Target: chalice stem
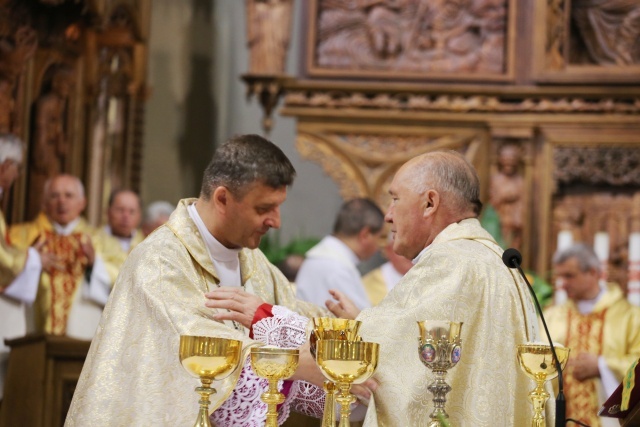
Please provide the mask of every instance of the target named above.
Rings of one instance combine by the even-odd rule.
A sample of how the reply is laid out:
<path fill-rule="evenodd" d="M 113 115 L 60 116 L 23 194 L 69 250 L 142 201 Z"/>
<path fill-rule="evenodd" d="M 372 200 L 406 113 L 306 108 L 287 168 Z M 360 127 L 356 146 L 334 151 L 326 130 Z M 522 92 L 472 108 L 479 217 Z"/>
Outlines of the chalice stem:
<path fill-rule="evenodd" d="M 440 418 L 449 418 L 445 410 L 446 398 L 446 394 L 452 389 L 445 381 L 446 370 L 434 370 L 435 378 L 434 382 L 429 385 L 428 389 L 433 395 L 434 409 L 429 417 L 433 420 L 430 425 L 440 425 Z"/>
<path fill-rule="evenodd" d="M 278 427 L 278 418 L 277 405 L 284 402 L 285 398 L 283 394 L 279 392 L 277 387 L 278 379 L 269 379 L 269 389 L 267 393 L 263 393 L 261 397 L 262 401 L 266 403 L 268 408 L 266 416 L 265 427 Z"/>
<path fill-rule="evenodd" d="M 534 390 L 529 393 L 529 398 L 533 405 L 534 410 L 534 414 L 531 425 L 533 427 L 544 427 L 546 426 L 544 414 L 546 403 L 550 395 L 546 391 L 544 388 L 544 381 L 536 381 L 537 386 Z"/>
<path fill-rule="evenodd" d="M 209 395 L 216 393 L 216 390 L 210 387 L 211 381 L 206 381 L 203 379 L 201 379 L 202 387 L 197 387 L 195 390 L 199 393 L 201 397 L 199 401 L 200 406 L 198 416 L 194 427 L 212 427 L 209 417 L 209 406 L 210 402 Z"/>
<path fill-rule="evenodd" d="M 340 418 L 339 427 L 350 427 L 350 423 L 349 418 L 351 413 L 351 409 L 350 405 L 356 401 L 355 396 L 350 393 L 350 383 L 342 383 L 339 385 L 340 389 L 340 393 L 336 399 L 336 400 L 340 405 Z"/>

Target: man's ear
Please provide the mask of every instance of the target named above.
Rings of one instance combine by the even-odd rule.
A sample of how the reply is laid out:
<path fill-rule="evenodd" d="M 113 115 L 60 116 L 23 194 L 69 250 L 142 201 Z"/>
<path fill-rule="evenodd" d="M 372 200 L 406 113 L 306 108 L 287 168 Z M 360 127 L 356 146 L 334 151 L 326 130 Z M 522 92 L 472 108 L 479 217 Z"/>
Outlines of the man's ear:
<path fill-rule="evenodd" d="M 430 189 L 425 193 L 423 201 L 423 217 L 428 217 L 434 215 L 439 207 L 440 203 L 440 195 L 436 190 Z"/>
<path fill-rule="evenodd" d="M 213 202 L 216 207 L 226 208 L 229 202 L 230 193 L 226 187 L 222 186 L 218 186 L 214 191 L 212 197 Z"/>

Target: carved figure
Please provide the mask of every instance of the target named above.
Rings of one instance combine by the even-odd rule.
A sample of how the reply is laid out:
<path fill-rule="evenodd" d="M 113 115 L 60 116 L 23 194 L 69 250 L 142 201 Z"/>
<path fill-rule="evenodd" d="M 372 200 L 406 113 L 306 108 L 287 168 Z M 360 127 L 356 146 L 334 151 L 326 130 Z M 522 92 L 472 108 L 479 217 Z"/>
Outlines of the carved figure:
<path fill-rule="evenodd" d="M 29 179 L 30 197 L 28 215 L 34 215 L 41 209 L 40 202 L 45 180 L 64 171 L 65 162 L 68 152 L 68 144 L 66 124 L 67 118 L 67 104 L 74 78 L 73 68 L 65 64 L 57 64 L 51 75 L 50 88 L 37 99 L 35 109 L 34 135 L 31 150 L 31 170 Z"/>
<path fill-rule="evenodd" d="M 520 247 L 522 242 L 523 218 L 523 201 L 524 181 L 519 169 L 522 156 L 519 145 L 508 143 L 502 146 L 499 150 L 497 163 L 498 165 L 498 171 L 491 177 L 490 190 L 490 203 L 495 209 L 499 216 L 502 237 L 505 243 L 509 246 Z"/>
<path fill-rule="evenodd" d="M 0 75 L 0 133 L 9 133 L 11 128 L 12 118 L 14 109 L 13 86 L 10 80 L 6 77 Z"/>
<path fill-rule="evenodd" d="M 588 60 L 584 61 L 604 65 L 608 64 L 619 65 L 625 65 L 636 64 L 640 62 L 640 7 L 640 0 L 574 0 L 572 4 L 572 18 L 575 23 L 582 41 L 588 54 Z"/>
<path fill-rule="evenodd" d="M 248 44 L 250 51 L 250 72 L 256 74 L 282 74 L 285 70 L 286 58 L 290 37 L 292 14 L 292 0 L 246 0 L 247 20 Z"/>

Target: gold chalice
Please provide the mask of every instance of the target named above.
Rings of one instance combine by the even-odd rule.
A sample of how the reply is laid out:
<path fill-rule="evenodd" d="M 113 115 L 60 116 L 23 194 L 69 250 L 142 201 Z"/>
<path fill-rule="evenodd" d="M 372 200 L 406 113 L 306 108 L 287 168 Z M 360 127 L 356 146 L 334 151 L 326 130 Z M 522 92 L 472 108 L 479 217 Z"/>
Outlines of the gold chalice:
<path fill-rule="evenodd" d="M 529 399 L 532 403 L 534 408 L 534 415 L 531 425 L 533 427 L 545 427 L 545 422 L 544 411 L 546 403 L 550 395 L 544 388 L 545 382 L 557 377 L 558 373 L 550 345 L 540 344 L 524 344 L 517 346 L 517 356 L 519 364 L 524 373 L 536 382 L 536 388 L 529 393 Z M 564 369 L 571 349 L 553 344 L 562 369 Z"/>
<path fill-rule="evenodd" d="M 313 357 L 316 358 L 316 344 L 318 340 L 336 340 L 361 341 L 358 332 L 361 325 L 360 321 L 350 319 L 323 317 L 317 317 L 312 319 L 313 328 L 309 334 L 310 350 Z M 335 400 L 336 386 L 332 381 L 326 380 L 323 387 L 326 395 L 324 411 L 322 421 L 322 427 L 335 427 Z"/>
<path fill-rule="evenodd" d="M 433 371 L 436 379 L 427 387 L 433 396 L 434 409 L 430 415 L 431 420 L 428 427 L 441 427 L 440 419 L 448 419 L 448 415 L 445 410 L 446 394 L 452 389 L 445 381 L 447 371 L 456 365 L 461 357 L 461 341 L 460 337 L 462 322 L 457 322 L 426 320 L 417 322 L 420 330 L 419 343 L 419 357 L 423 364 Z"/>
<path fill-rule="evenodd" d="M 379 344 L 370 342 L 339 340 L 322 340 L 317 341 L 316 356 L 316 361 L 325 377 L 337 384 L 340 393 L 335 400 L 340 404 L 341 412 L 339 427 L 350 427 L 349 417 L 351 412 L 350 404 L 357 400 L 350 392 L 351 384 L 359 384 L 371 377 L 377 367 L 379 354 Z"/>
<path fill-rule="evenodd" d="M 279 392 L 277 386 L 279 380 L 291 377 L 294 373 L 298 366 L 299 356 L 299 349 L 285 349 L 266 347 L 253 347 L 251 350 L 251 361 L 252 367 L 258 376 L 265 378 L 269 381 L 269 390 L 261 395 L 261 400 L 267 404 L 268 408 L 265 427 L 278 427 L 278 422 L 277 405 L 285 401 L 285 396 Z"/>
<path fill-rule="evenodd" d="M 226 378 L 237 368 L 241 359 L 242 341 L 214 337 L 181 335 L 180 339 L 179 358 L 182 365 L 190 374 L 200 378 L 202 386 L 195 389 L 200 395 L 200 410 L 194 427 L 211 427 L 209 416 L 210 395 L 217 392 L 211 385 L 212 381 Z"/>

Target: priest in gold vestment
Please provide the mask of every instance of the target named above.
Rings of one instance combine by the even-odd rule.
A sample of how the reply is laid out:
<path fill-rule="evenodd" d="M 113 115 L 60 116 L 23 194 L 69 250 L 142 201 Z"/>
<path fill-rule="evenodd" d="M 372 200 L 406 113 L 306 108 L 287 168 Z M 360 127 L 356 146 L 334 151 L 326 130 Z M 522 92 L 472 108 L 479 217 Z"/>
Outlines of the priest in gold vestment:
<path fill-rule="evenodd" d="M 167 223 L 161 226 L 133 250 L 125 262 L 108 302 L 82 371 L 66 421 L 65 426 L 191 426 L 198 415 L 198 396 L 193 390 L 200 383 L 182 368 L 178 358 L 180 335 L 202 335 L 242 340 L 244 361 L 251 346 L 261 344 L 248 336 L 248 331 L 239 322 L 213 320 L 218 311 L 206 307 L 204 293 L 219 287 L 241 288 L 267 302 L 284 306 L 308 316 L 327 315 L 329 311 L 297 300 L 291 285 L 278 269 L 270 263 L 258 248 L 261 237 L 270 229 L 280 227 L 280 206 L 286 199 L 287 188 L 293 181 L 295 170 L 282 151 L 270 142 L 256 135 L 240 135 L 219 146 L 204 174 L 200 198 L 181 201 Z M 218 392 L 211 397 L 211 411 L 215 410 L 229 397 L 242 371 L 238 368 L 231 376 L 213 386 Z"/>
<path fill-rule="evenodd" d="M 37 242 L 42 242 L 44 252 L 55 255 L 55 263 L 51 266 L 43 269 L 40 276 L 34 312 L 35 331 L 58 335 L 67 335 L 81 339 L 92 339 L 102 312 L 102 305 L 91 296 L 104 286 L 99 277 L 104 276 L 113 283 L 117 274 L 117 269 L 112 268 L 109 260 L 114 252 L 119 250 L 116 242 L 98 238 L 97 231 L 80 216 L 86 205 L 83 185 L 78 178 L 70 175 L 59 175 L 48 181 L 44 190 L 44 210 L 31 222 L 13 225 L 9 231 L 9 241 L 17 247 L 25 249 Z"/>
<path fill-rule="evenodd" d="M 34 302 L 37 291 L 38 276 L 43 265 L 47 265 L 52 259 L 51 255 L 42 252 L 42 244 L 38 243 L 27 249 L 19 249 L 7 244 L 7 229 L 4 214 L 0 210 L 0 403 L 3 399 L 4 385 L 4 377 L 7 365 L 10 348 L 5 344 L 5 340 L 18 338 L 25 335 L 27 331 L 26 316 L 26 307 Z M 12 134 L 0 133 L 0 201 L 8 193 L 19 173 L 23 158 L 24 144 L 18 137 Z"/>
<path fill-rule="evenodd" d="M 412 159 L 399 169 L 389 189 L 392 201 L 385 218 L 391 225 L 396 253 L 413 260 L 415 264 L 377 306 L 361 311 L 339 291 L 331 291 L 337 301 L 326 303 L 338 318 L 356 318 L 362 322 L 360 333 L 363 340 L 380 343 L 379 363 L 373 378 L 377 381 L 364 422 L 364 427 L 385 426 L 400 427 L 429 425 L 433 397 L 427 388 L 435 377 L 421 362 L 418 355 L 418 320 L 439 320 L 464 322 L 462 329 L 462 357 L 456 366 L 447 372 L 447 381 L 453 389 L 447 396 L 446 408 L 453 426 L 470 427 L 507 427 L 531 425 L 533 411 L 527 395 L 536 385 L 519 368 L 516 356 L 516 345 L 538 340 L 538 325 L 532 298 L 526 284 L 515 271 L 507 268 L 502 261 L 502 250 L 477 219 L 481 208 L 478 177 L 474 169 L 463 156 L 454 152 L 432 152 Z M 226 300 L 213 296 L 209 306 L 226 307 L 236 296 Z M 301 352 L 301 361 L 310 356 Z M 548 421 L 553 423 L 553 416 L 548 416 Z"/>
<path fill-rule="evenodd" d="M 545 315 L 552 339 L 571 349 L 570 359 L 565 370 L 564 389 L 567 405 L 567 417 L 578 420 L 593 427 L 619 426 L 618 419 L 597 416 L 600 407 L 619 385 L 631 364 L 640 357 L 640 308 L 633 306 L 626 300 L 622 291 L 618 285 L 600 281 L 601 264 L 592 248 L 584 244 L 578 243 L 555 254 L 553 260 L 555 273 L 567 293 L 568 300 L 561 305 L 547 308 Z"/>

